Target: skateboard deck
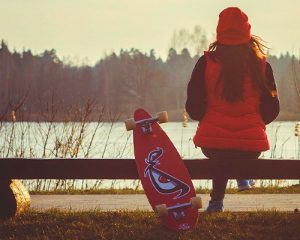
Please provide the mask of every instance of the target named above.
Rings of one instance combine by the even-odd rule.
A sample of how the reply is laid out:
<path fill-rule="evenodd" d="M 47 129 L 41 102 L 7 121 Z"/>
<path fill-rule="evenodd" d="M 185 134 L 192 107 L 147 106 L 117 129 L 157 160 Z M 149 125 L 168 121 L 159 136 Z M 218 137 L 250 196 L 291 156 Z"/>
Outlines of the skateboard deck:
<path fill-rule="evenodd" d="M 150 114 L 143 109 L 137 109 L 134 114 L 134 120 L 136 125 L 133 129 L 133 136 L 135 160 L 139 176 L 147 198 L 154 211 L 156 211 L 166 226 L 174 231 L 187 230 L 193 228 L 197 221 L 198 215 L 198 210 L 201 206 L 201 199 L 196 197 L 195 191 L 189 174 L 178 152 L 169 138 L 157 122 L 159 119 L 152 118 Z"/>

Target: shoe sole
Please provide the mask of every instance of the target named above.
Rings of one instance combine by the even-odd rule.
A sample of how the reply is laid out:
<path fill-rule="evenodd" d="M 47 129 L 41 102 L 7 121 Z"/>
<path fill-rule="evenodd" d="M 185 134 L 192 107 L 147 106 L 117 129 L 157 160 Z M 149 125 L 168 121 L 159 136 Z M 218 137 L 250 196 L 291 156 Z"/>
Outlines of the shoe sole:
<path fill-rule="evenodd" d="M 246 185 L 244 186 L 238 187 L 238 192 L 239 192 L 251 189 L 251 186 L 250 185 Z"/>

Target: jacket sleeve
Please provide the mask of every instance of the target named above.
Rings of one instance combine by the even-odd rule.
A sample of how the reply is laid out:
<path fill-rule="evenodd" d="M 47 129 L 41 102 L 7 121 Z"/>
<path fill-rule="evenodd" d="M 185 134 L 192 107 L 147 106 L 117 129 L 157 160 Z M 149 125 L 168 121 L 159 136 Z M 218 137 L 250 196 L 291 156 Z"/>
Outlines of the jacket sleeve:
<path fill-rule="evenodd" d="M 280 109 L 279 100 L 277 94 L 277 90 L 272 69 L 270 64 L 266 62 L 266 73 L 265 71 L 266 77 L 266 82 L 267 88 L 264 89 L 262 93 L 260 105 L 260 114 L 265 124 L 268 124 L 275 120 L 279 113 Z"/>
<path fill-rule="evenodd" d="M 206 98 L 205 79 L 206 58 L 205 58 L 204 54 L 198 61 L 195 66 L 192 73 L 187 89 L 187 99 L 185 107 L 186 107 L 186 110 L 189 115 L 191 119 L 201 121 L 204 115 L 205 115 L 206 109 Z"/>

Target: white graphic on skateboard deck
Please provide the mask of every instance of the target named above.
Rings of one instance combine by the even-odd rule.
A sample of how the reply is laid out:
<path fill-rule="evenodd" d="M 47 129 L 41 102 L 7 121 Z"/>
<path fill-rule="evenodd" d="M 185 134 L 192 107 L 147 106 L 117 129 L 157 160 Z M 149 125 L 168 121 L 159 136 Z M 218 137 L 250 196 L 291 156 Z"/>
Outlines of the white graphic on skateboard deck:
<path fill-rule="evenodd" d="M 173 176 L 159 169 L 155 166 L 160 165 L 160 161 L 159 160 L 163 155 L 163 149 L 158 147 L 157 148 L 149 153 L 147 158 L 145 160 L 146 164 L 147 162 L 147 167 L 145 168 L 144 175 L 145 178 L 149 177 L 151 182 L 153 186 L 159 193 L 163 194 L 167 194 L 178 193 L 173 199 L 177 199 L 182 197 L 189 193 L 190 189 L 189 185 L 185 183 Z"/>

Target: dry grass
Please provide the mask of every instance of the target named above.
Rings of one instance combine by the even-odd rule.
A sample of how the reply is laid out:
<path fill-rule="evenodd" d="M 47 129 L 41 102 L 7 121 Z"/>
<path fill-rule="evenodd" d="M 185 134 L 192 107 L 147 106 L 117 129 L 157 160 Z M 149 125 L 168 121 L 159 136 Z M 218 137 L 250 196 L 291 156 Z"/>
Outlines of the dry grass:
<path fill-rule="evenodd" d="M 294 240 L 299 239 L 300 233 L 300 213 L 281 213 L 283 212 L 266 211 L 251 213 L 231 213 L 227 212 L 219 214 L 211 215 L 200 213 L 198 223 L 192 231 L 181 233 L 171 232 L 162 225 L 157 217 L 151 212 L 140 211 L 128 212 L 100 212 L 96 211 L 76 212 L 51 210 L 43 212 L 30 211 L 23 215 L 13 219 L 7 220 L 0 220 L 0 239 L 25 239 L 94 239 L 182 239 L 222 239 L 226 240 L 233 239 L 254 239 L 258 240 L 262 239 L 266 240 L 287 239 Z"/>

